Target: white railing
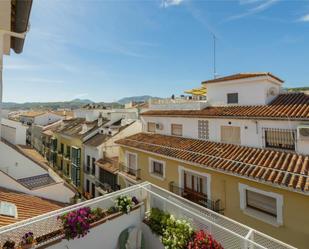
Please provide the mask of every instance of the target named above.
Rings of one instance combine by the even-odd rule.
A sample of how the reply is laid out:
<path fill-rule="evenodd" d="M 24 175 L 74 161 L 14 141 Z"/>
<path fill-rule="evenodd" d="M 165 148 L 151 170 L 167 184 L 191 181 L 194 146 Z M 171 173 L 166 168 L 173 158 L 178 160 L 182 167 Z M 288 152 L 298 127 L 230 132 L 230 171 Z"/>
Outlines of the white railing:
<path fill-rule="evenodd" d="M 156 207 L 171 214 L 180 219 L 185 219 L 190 222 L 195 229 L 203 229 L 209 231 L 214 237 L 218 241 L 226 248 L 260 249 L 293 249 L 293 247 L 239 223 L 219 214 L 189 201 L 183 198 L 163 189 L 146 182 L 125 189 L 110 193 L 100 197 L 77 204 L 43 215 L 0 228 L 0 244 L 4 243 L 9 238 L 18 241 L 27 232 L 31 231 L 37 236 L 44 235 L 60 229 L 62 224 L 57 220 L 57 217 L 68 212 L 84 207 L 92 207 L 90 208 L 100 207 L 106 209 L 114 205 L 114 200 L 121 195 L 126 195 L 135 196 L 140 200 L 144 200 L 146 205 L 145 209 L 147 214 L 151 208 Z M 108 226 L 108 223 L 105 223 L 100 226 Z M 100 240 L 101 238 L 95 238 Z"/>

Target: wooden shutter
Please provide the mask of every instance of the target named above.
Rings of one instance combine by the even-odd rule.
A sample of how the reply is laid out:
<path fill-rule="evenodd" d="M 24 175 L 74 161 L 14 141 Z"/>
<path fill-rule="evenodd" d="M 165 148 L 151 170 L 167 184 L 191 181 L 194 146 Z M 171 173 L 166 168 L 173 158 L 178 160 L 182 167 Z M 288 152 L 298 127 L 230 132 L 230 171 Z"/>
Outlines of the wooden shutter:
<path fill-rule="evenodd" d="M 236 144 L 240 144 L 241 143 L 240 136 L 240 127 L 232 126 L 221 126 L 221 142 L 226 143 Z"/>
<path fill-rule="evenodd" d="M 277 212 L 276 199 L 272 197 L 261 194 L 253 191 L 247 190 L 246 189 L 247 206 L 251 208 L 253 208 L 260 211 L 271 215 L 276 217 L 277 216 Z"/>
<path fill-rule="evenodd" d="M 171 124 L 171 134 L 177 136 L 182 136 L 182 125 L 180 124 Z"/>

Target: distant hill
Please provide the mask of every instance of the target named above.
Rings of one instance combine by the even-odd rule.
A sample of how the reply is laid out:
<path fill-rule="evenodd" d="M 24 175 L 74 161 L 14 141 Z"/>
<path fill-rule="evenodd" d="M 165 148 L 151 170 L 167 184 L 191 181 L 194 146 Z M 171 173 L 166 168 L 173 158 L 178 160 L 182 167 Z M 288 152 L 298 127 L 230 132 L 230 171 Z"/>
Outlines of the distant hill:
<path fill-rule="evenodd" d="M 295 88 L 288 88 L 286 89 L 290 92 L 309 92 L 309 87 L 299 87 Z"/>
<path fill-rule="evenodd" d="M 7 102 L 3 102 L 2 106 L 4 110 L 5 109 L 18 110 L 23 109 L 27 110 L 28 109 L 50 109 L 55 110 L 59 108 L 65 108 L 76 109 L 90 103 L 94 103 L 93 101 L 86 99 L 75 99 L 71 101 L 57 102 L 29 102 L 23 103 Z"/>
<path fill-rule="evenodd" d="M 132 102 L 132 101 L 139 102 L 148 101 L 150 99 L 160 99 L 159 97 L 155 97 L 148 95 L 144 95 L 142 96 L 138 96 L 126 97 L 119 100 L 118 99 L 118 103 L 122 104 L 126 104 Z"/>

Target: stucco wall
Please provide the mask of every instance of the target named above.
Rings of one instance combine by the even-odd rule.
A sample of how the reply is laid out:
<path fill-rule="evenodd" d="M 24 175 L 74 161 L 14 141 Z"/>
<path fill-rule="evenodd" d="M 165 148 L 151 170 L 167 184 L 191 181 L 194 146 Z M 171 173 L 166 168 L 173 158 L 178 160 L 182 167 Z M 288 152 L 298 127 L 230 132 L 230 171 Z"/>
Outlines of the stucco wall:
<path fill-rule="evenodd" d="M 18 144 L 25 145 L 26 143 L 26 135 L 27 127 L 23 125 L 19 122 L 3 118 L 2 118 L 1 122 L 2 124 L 1 136 L 11 143 L 14 144 Z"/>
<path fill-rule="evenodd" d="M 211 105 L 216 106 L 227 105 L 227 93 L 238 93 L 238 105 L 264 105 L 270 102 L 275 96 L 268 96 L 267 93 L 268 89 L 272 87 L 275 88 L 277 93 L 281 92 L 280 91 L 280 84 L 273 83 L 267 80 L 245 79 L 247 80 L 241 80 L 218 83 L 213 83 L 205 85 L 207 89 L 207 100 Z"/>
<path fill-rule="evenodd" d="M 0 169 L 8 174 L 14 178 L 17 179 L 34 176 L 38 175 L 45 174 L 48 172 L 42 168 L 35 163 L 31 160 L 19 153 L 15 150 L 2 142 L 0 142 Z"/>
<path fill-rule="evenodd" d="M 285 242 L 293 245 L 299 248 L 308 248 L 309 240 L 309 215 L 307 215 L 309 208 L 309 196 L 304 195 L 261 183 L 252 181 L 238 177 L 228 175 L 211 170 L 199 167 L 157 156 L 121 147 L 120 152 L 120 160 L 124 162 L 125 151 L 129 151 L 138 153 L 138 165 L 141 170 L 141 180 L 148 181 L 169 190 L 169 183 L 172 181 L 179 185 L 179 177 L 178 170 L 180 166 L 203 173 L 210 174 L 211 198 L 212 200 L 220 199 L 224 208 L 224 215 L 225 215 L 237 221 Z M 240 208 L 240 203 L 239 182 L 258 189 L 279 194 L 283 196 L 283 225 L 278 227 L 264 222 L 258 219 L 247 215 Z M 166 162 L 165 171 L 166 178 L 163 180 L 153 177 L 149 173 L 149 157 L 164 161 Z M 119 183 L 125 183 L 122 179 Z"/>
<path fill-rule="evenodd" d="M 87 248 L 92 249 L 117 249 L 119 236 L 122 231 L 130 227 L 136 226 L 138 227 L 142 221 L 144 217 L 144 205 L 142 207 L 129 213 L 130 214 L 125 214 L 115 219 L 106 222 L 98 226 L 91 229 L 89 234 L 82 238 L 77 239 L 68 241 L 63 239 L 60 243 L 57 243 L 48 247 L 50 249 L 83 249 Z"/>
<path fill-rule="evenodd" d="M 37 115 L 34 119 L 34 123 L 40 125 L 44 126 L 48 124 L 50 124 L 63 119 L 65 117 L 52 113 L 45 113 L 45 114 L 38 116 Z"/>

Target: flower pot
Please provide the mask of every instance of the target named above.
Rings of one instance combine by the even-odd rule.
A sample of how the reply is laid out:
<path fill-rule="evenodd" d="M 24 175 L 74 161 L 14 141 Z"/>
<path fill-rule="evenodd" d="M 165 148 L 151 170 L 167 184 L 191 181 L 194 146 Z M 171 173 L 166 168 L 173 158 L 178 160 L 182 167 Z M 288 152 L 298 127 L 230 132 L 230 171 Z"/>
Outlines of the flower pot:
<path fill-rule="evenodd" d="M 33 247 L 34 245 L 34 243 L 30 244 L 21 245 L 20 248 L 23 249 L 29 249 Z"/>

